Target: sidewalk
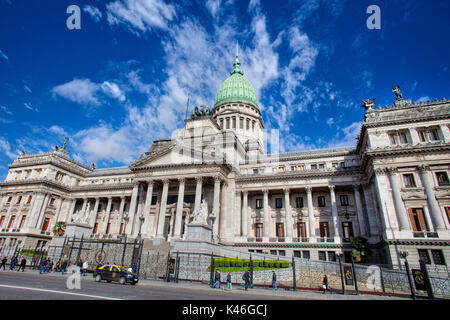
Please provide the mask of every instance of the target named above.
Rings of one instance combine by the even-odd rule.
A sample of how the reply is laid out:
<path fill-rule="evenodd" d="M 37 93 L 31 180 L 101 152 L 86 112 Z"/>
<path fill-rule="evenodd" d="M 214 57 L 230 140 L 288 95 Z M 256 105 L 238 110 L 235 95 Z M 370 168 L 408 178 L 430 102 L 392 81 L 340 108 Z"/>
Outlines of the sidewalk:
<path fill-rule="evenodd" d="M 411 300 L 406 297 L 386 296 L 362 294 L 356 295 L 355 293 L 351 294 L 348 293 L 344 295 L 338 292 L 324 294 L 320 292 L 297 290 L 298 291 L 280 289 L 275 291 L 270 288 L 251 288 L 247 291 L 244 291 L 243 286 L 238 284 L 233 284 L 233 291 L 225 291 L 221 290 L 227 285 L 223 282 L 220 289 L 212 288 L 207 284 L 201 283 L 181 281 L 177 283 L 171 282 L 165 282 L 157 280 L 139 280 L 138 286 L 146 286 L 156 288 L 161 287 L 182 289 L 191 290 L 199 290 L 213 292 L 211 291 L 221 292 L 225 295 L 235 295 L 237 300 L 242 295 L 258 295 L 265 298 L 276 297 L 282 297 L 286 299 L 330 300 Z M 35 274 L 38 276 L 67 277 L 71 275 L 71 273 L 66 273 L 63 275 L 59 272 L 53 272 L 40 275 L 38 270 L 34 270 L 26 269 L 24 273 L 31 274 Z M 85 277 L 81 276 L 81 281 L 93 281 L 92 273 L 88 273 Z M 17 273 L 17 271 L 1 270 L 0 272 Z"/>

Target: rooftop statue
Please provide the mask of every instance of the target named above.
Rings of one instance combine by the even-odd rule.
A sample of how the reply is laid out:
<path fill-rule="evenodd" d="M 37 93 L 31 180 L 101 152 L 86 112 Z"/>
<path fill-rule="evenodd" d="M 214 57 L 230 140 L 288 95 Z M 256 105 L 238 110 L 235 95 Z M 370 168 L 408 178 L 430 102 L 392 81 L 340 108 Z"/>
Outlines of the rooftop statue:
<path fill-rule="evenodd" d="M 57 145 L 54 147 L 52 147 L 53 150 L 57 152 L 61 152 L 65 154 L 68 154 L 69 152 L 66 148 L 67 143 L 69 140 L 70 139 L 66 137 L 65 139 L 62 147 L 58 147 Z"/>
<path fill-rule="evenodd" d="M 392 87 L 392 92 L 394 92 L 395 93 L 396 101 L 402 101 L 403 99 L 402 94 L 400 90 L 400 86 L 398 85 Z"/>
<path fill-rule="evenodd" d="M 19 152 L 20 156 L 24 156 L 28 155 L 25 150 L 23 150 Z"/>
<path fill-rule="evenodd" d="M 369 99 L 366 100 L 362 100 L 364 104 L 364 105 L 360 106 L 366 109 L 367 110 L 372 110 L 372 109 L 374 105 L 374 101 L 375 103 L 376 98 L 373 99 L 369 101 Z"/>
<path fill-rule="evenodd" d="M 191 119 L 194 119 L 205 116 L 210 116 L 211 114 L 211 109 L 203 105 L 201 105 L 200 108 L 196 106 L 195 105 L 194 109 L 191 114 Z"/>

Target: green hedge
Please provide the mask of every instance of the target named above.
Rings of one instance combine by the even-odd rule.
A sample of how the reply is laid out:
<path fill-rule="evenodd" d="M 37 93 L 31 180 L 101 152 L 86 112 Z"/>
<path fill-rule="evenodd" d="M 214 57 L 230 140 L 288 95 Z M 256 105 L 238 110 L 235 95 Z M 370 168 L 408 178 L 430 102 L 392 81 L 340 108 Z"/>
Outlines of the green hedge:
<path fill-rule="evenodd" d="M 221 268 L 248 268 L 250 264 L 250 259 L 224 258 L 215 258 L 214 261 L 214 269 Z M 253 268 L 265 268 L 269 269 L 274 268 L 289 268 L 290 264 L 288 261 L 268 260 L 253 260 Z"/>
<path fill-rule="evenodd" d="M 23 249 L 20 253 L 20 255 L 33 258 L 32 257 L 34 256 L 36 259 L 40 257 L 41 253 L 42 253 L 42 257 L 44 257 L 44 259 L 47 255 L 47 251 L 36 250 L 32 249 Z"/>

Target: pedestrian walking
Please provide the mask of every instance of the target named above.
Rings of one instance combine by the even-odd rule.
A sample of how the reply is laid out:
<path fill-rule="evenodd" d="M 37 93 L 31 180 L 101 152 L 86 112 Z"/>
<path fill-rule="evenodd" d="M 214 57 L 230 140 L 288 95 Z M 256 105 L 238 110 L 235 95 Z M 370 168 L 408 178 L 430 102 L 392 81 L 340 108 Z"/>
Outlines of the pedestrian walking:
<path fill-rule="evenodd" d="M 247 270 L 244 274 L 242 278 L 244 280 L 245 286 L 245 291 L 248 291 L 248 287 L 250 286 L 250 270 Z"/>
<path fill-rule="evenodd" d="M 275 271 L 272 271 L 272 287 L 274 290 L 278 290 L 277 287 L 276 282 L 277 284 L 277 277 Z"/>
<path fill-rule="evenodd" d="M 325 292 L 328 291 L 331 293 L 331 289 L 330 291 L 328 284 L 328 279 L 326 275 L 324 273 L 323 280 L 323 286 L 322 284 L 323 294 L 327 293 Z"/>
<path fill-rule="evenodd" d="M 41 274 L 45 272 L 46 262 L 46 260 L 42 260 L 39 273 Z"/>
<path fill-rule="evenodd" d="M 81 259 L 79 260 L 78 261 L 76 267 L 76 271 L 77 273 L 81 273 L 81 270 L 83 263 Z"/>
<path fill-rule="evenodd" d="M 22 272 L 24 272 L 26 266 L 26 262 L 27 262 L 25 258 L 24 257 L 21 261 L 20 265 L 17 271 L 18 273 L 22 268 Z"/>
<path fill-rule="evenodd" d="M 137 268 L 135 263 L 134 262 L 131 268 L 132 269 L 132 273 L 136 273 L 136 270 Z"/>
<path fill-rule="evenodd" d="M 86 276 L 87 271 L 88 267 L 88 262 L 86 261 L 84 262 L 83 263 L 82 268 L 83 276 Z"/>
<path fill-rule="evenodd" d="M 65 259 L 61 264 L 61 272 L 63 276 L 65 272 L 67 267 L 67 262 Z"/>
<path fill-rule="evenodd" d="M 221 274 L 219 269 L 217 269 L 215 275 L 214 279 L 215 281 L 213 285 L 213 289 L 214 288 L 217 286 L 219 289 L 220 287 L 220 282 Z"/>
<path fill-rule="evenodd" d="M 3 267 L 3 270 L 5 270 L 5 265 L 6 267 L 7 260 L 6 256 L 2 259 L 1 263 L 0 268 Z"/>
<path fill-rule="evenodd" d="M 17 258 L 16 257 L 12 257 L 10 263 L 10 270 L 14 270 L 16 262 L 17 262 Z"/>
<path fill-rule="evenodd" d="M 231 272 L 228 272 L 226 280 L 227 282 L 227 284 L 226 287 L 222 290 L 226 291 L 224 290 L 229 289 L 231 292 L 232 288 L 231 278 Z"/>

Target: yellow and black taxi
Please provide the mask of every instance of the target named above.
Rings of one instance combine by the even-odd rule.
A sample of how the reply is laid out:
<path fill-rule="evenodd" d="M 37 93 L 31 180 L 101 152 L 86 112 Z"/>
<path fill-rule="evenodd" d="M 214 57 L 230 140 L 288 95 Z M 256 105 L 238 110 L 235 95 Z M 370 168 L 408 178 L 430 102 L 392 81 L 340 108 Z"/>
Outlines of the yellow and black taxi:
<path fill-rule="evenodd" d="M 93 276 L 94 276 L 96 282 L 101 282 L 99 281 L 106 280 L 109 284 L 109 282 L 114 281 L 118 282 L 121 284 L 129 283 L 134 286 L 138 281 L 138 276 L 134 273 L 130 272 L 124 267 L 116 265 L 107 264 L 97 268 L 94 272 Z"/>

